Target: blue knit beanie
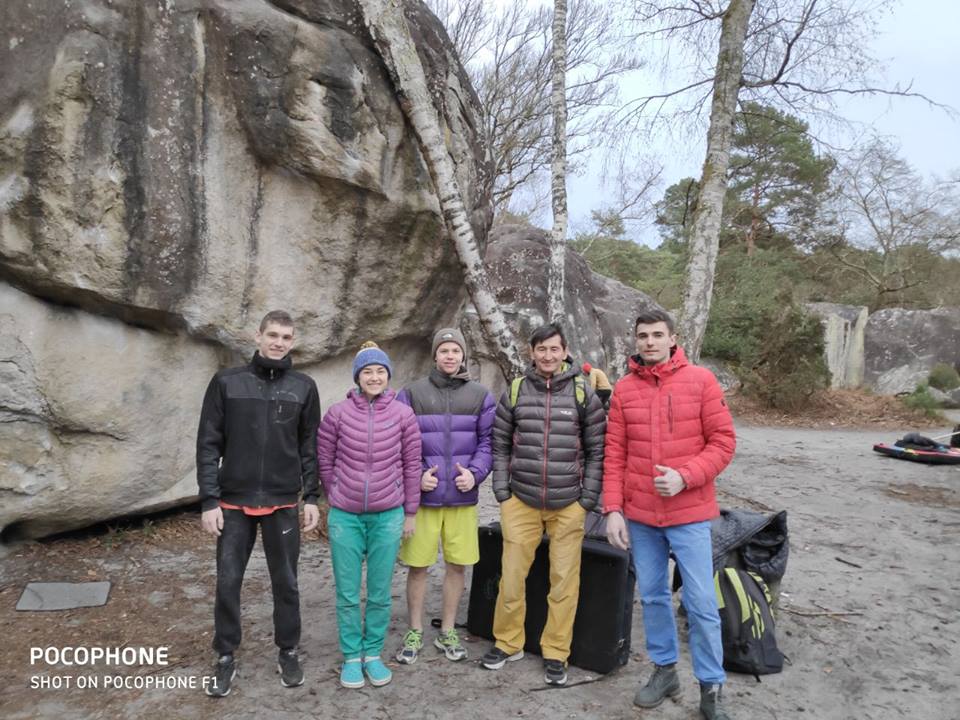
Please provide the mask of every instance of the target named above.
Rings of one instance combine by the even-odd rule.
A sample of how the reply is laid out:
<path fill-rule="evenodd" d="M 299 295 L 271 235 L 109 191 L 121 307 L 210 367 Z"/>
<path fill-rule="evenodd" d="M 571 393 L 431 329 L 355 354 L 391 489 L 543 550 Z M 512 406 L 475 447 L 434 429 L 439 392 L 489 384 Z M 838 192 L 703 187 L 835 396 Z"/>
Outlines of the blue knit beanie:
<path fill-rule="evenodd" d="M 358 384 L 358 377 L 362 369 L 370 365 L 381 365 L 385 367 L 388 374 L 388 378 L 392 378 L 393 369 L 389 358 L 386 353 L 377 346 L 377 344 L 371 341 L 367 341 L 362 345 L 353 362 L 353 381 Z"/>

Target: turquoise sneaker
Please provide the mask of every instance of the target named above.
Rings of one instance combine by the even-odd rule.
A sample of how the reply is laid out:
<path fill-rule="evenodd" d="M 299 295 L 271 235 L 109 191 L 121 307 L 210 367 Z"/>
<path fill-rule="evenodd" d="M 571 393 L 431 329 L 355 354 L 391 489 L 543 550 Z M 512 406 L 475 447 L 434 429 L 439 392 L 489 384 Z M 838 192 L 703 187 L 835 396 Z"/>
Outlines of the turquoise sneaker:
<path fill-rule="evenodd" d="M 356 659 L 347 660 L 342 664 L 340 676 L 340 683 L 344 688 L 356 689 L 364 687 L 365 683 L 362 661 L 357 657 Z"/>
<path fill-rule="evenodd" d="M 363 671 L 373 686 L 378 687 L 383 686 L 391 682 L 392 678 L 392 673 L 385 665 L 379 656 L 365 657 L 363 663 Z"/>

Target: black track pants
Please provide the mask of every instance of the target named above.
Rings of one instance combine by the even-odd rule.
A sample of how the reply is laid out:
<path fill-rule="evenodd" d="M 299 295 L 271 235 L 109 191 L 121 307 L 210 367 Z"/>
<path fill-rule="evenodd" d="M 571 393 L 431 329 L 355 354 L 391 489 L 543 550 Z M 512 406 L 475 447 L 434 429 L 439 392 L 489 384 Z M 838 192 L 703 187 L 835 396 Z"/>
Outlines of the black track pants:
<path fill-rule="evenodd" d="M 246 567 L 256 539 L 257 529 L 259 524 L 272 587 L 275 642 L 280 649 L 296 648 L 299 643 L 301 628 L 297 572 L 300 544 L 299 516 L 297 507 L 279 509 L 267 516 L 249 516 L 238 510 L 223 510 L 224 526 L 217 543 L 217 582 L 214 614 L 215 628 L 213 647 L 218 654 L 231 654 L 240 644 L 242 636 L 240 610 L 241 587 Z"/>

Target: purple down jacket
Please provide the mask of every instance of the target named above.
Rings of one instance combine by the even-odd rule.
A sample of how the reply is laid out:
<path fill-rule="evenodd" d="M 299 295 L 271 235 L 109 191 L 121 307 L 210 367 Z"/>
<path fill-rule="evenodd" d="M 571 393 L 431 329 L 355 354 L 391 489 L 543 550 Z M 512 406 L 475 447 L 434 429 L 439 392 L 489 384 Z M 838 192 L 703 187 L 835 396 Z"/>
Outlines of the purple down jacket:
<path fill-rule="evenodd" d="M 479 499 L 477 486 L 466 492 L 461 492 L 455 485 L 458 463 L 472 472 L 478 485 L 488 476 L 492 467 L 491 439 L 496 407 L 493 397 L 482 384 L 458 376 L 450 377 L 434 369 L 429 376 L 416 381 L 400 393 L 399 400 L 410 405 L 416 414 L 422 438 L 423 471 L 437 465 L 438 488 L 421 494 L 421 505 L 428 507 L 475 505 Z"/>
<path fill-rule="evenodd" d="M 351 513 L 378 512 L 402 506 L 406 515 L 415 515 L 420 501 L 421 453 L 421 439 L 415 416 L 410 407 L 396 400 L 396 393 L 388 388 L 371 403 L 358 389 L 352 389 L 346 399 L 332 406 L 318 427 L 317 436 L 318 469 L 321 483 L 331 506 Z"/>

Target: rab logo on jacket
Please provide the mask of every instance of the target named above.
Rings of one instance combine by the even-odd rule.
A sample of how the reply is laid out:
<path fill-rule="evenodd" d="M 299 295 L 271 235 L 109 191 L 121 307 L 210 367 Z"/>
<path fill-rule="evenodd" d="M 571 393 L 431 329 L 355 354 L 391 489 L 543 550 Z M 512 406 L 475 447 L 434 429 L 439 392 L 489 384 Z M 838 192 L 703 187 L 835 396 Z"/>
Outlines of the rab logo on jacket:
<path fill-rule="evenodd" d="M 571 416 L 572 418 L 573 412 L 569 410 L 568 410 L 561 410 L 558 412 L 562 415 L 567 416 Z"/>

